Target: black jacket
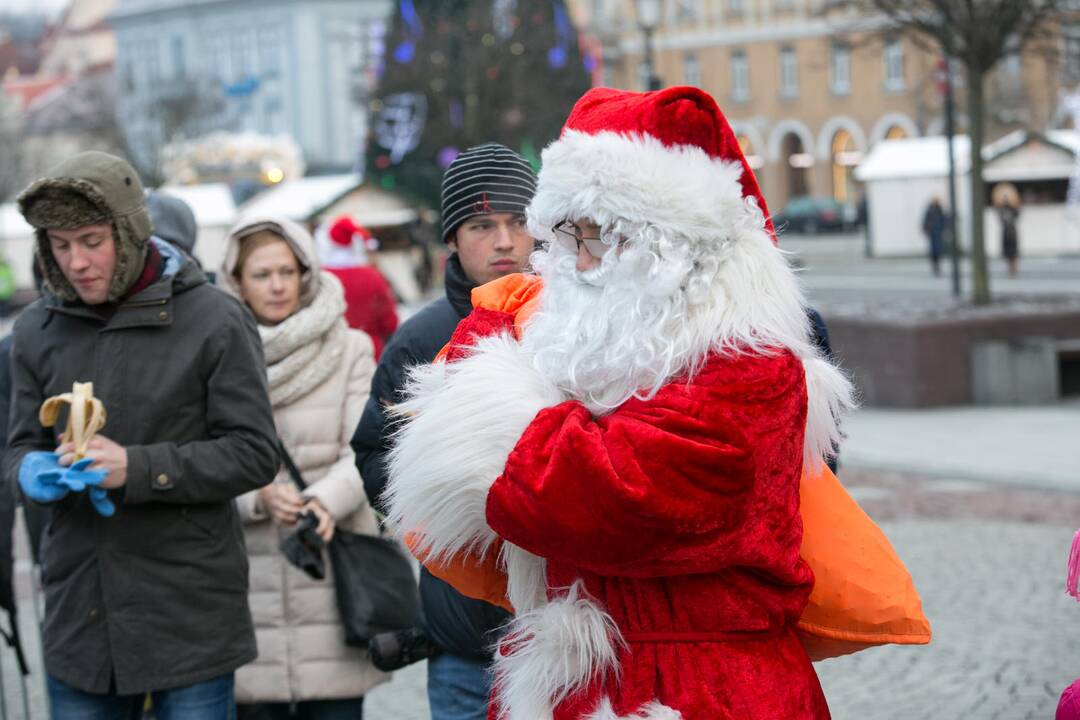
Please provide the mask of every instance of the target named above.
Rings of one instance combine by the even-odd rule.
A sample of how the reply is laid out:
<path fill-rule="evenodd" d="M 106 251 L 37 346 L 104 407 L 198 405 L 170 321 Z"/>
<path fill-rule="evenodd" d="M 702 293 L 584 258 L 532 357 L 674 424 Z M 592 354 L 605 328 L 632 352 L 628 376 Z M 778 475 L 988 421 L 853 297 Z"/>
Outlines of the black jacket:
<path fill-rule="evenodd" d="M 367 494 L 381 510 L 380 499 L 387 482 L 385 461 L 391 432 L 383 406 L 400 401 L 407 368 L 417 365 L 430 363 L 449 340 L 459 321 L 471 312 L 470 292 L 474 286 L 465 275 L 455 253 L 446 264 L 446 296 L 430 303 L 400 327 L 385 347 L 374 376 L 370 396 L 351 443 Z M 421 569 L 420 590 L 425 619 L 425 630 L 435 643 L 451 654 L 489 661 L 496 638 L 495 631 L 509 620 L 509 614 L 497 606 L 462 596 L 449 585 Z"/>
<path fill-rule="evenodd" d="M 118 510 L 111 518 L 96 514 L 84 493 L 73 493 L 54 504 L 41 549 L 45 598 L 44 653 L 46 670 L 59 680 L 86 692 L 132 694 L 193 684 L 228 673 L 257 657 L 248 600 L 248 561 L 233 498 L 270 481 L 276 473 L 275 432 L 267 388 L 262 347 L 253 317 L 241 304 L 210 284 L 190 259 L 169 248 L 165 275 L 108 314 L 76 302 L 67 304 L 50 297 L 30 305 L 16 322 L 12 365 L 13 395 L 10 417 L 10 444 L 4 459 L 6 481 L 16 485 L 19 466 L 26 452 L 55 449 L 66 418 L 55 428 L 42 428 L 37 411 L 45 397 L 71 391 L 74 381 L 91 381 L 108 414 L 103 434 L 127 448 L 128 466 L 126 487 L 109 493 Z"/>

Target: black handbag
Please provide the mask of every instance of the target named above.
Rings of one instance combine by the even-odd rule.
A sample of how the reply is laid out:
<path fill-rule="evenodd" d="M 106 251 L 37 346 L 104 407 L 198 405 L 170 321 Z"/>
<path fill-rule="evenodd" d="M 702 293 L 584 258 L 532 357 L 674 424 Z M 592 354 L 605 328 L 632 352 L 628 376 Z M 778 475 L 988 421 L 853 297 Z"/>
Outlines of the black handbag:
<path fill-rule="evenodd" d="M 396 631 L 414 627 L 418 621 L 420 597 L 411 562 L 399 543 L 387 537 L 363 535 L 336 527 L 328 547 L 331 563 L 337 603 L 345 631 L 345 641 L 348 645 L 366 647 L 371 637 L 379 633 Z M 294 483 L 303 493 L 307 485 L 283 443 L 278 440 L 278 452 Z"/>

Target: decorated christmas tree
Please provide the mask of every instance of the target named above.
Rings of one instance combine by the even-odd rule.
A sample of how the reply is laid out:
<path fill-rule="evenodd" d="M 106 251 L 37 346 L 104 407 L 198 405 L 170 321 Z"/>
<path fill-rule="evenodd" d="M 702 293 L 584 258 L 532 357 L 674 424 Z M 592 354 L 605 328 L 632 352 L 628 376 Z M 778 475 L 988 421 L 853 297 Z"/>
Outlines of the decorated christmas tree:
<path fill-rule="evenodd" d="M 557 136 L 573 103 L 589 86 L 593 59 L 579 53 L 577 30 L 571 24 L 564 0 L 399 0 L 388 36 L 375 100 L 371 103 L 372 131 L 368 152 L 368 177 L 388 189 L 397 189 L 437 209 L 443 171 L 460 151 L 484 142 L 496 141 L 520 152 L 538 168 L 541 149 Z"/>

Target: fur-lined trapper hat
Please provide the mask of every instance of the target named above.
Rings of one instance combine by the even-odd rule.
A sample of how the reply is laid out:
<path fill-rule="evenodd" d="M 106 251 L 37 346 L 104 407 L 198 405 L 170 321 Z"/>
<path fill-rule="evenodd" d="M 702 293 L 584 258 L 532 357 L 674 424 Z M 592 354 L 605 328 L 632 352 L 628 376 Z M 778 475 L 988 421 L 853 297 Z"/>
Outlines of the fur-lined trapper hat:
<path fill-rule="evenodd" d="M 78 301 L 77 292 L 66 279 L 52 255 L 46 229 L 70 230 L 90 225 L 112 223 L 117 257 L 108 297 L 108 302 L 115 302 L 122 298 L 137 280 L 143 270 L 152 224 L 145 203 L 142 183 L 132 166 L 123 159 L 103 152 L 92 151 L 79 154 L 53 168 L 46 176 L 32 183 L 17 199 L 20 211 L 28 223 L 36 229 L 36 246 L 35 259 L 43 275 L 45 288 L 52 294 L 66 301 Z"/>

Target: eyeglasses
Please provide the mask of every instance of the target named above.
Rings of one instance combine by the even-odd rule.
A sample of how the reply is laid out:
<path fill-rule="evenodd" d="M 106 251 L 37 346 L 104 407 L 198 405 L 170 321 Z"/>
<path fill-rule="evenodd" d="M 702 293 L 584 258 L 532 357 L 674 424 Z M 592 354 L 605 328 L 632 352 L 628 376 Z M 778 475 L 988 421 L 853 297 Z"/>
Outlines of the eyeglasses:
<path fill-rule="evenodd" d="M 570 221 L 563 221 L 552 228 L 556 240 L 569 250 L 577 254 L 583 243 L 587 250 L 593 257 L 600 258 L 612 249 L 613 245 L 607 243 L 600 237 L 586 237 L 583 230 L 576 224 Z"/>

